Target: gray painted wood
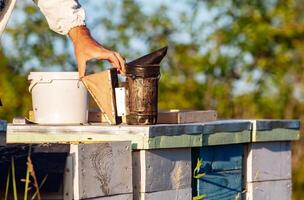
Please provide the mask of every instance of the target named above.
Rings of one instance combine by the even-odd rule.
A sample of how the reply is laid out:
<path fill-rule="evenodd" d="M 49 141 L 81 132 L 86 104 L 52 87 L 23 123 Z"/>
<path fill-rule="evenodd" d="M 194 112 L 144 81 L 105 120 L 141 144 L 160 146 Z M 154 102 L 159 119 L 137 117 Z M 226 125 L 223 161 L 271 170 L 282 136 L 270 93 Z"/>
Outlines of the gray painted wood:
<path fill-rule="evenodd" d="M 254 143 L 248 144 L 247 169 L 246 167 L 247 172 L 246 177 L 247 175 L 247 182 L 264 181 L 274 180 L 291 179 L 291 142 L 264 142 L 262 143 Z"/>
<path fill-rule="evenodd" d="M 180 149 L 175 149 L 153 150 L 144 150 L 133 152 L 133 179 L 134 193 L 143 192 L 150 192 L 170 190 L 189 188 L 191 187 L 192 171 L 191 166 L 191 148 L 182 148 Z"/>
<path fill-rule="evenodd" d="M 186 135 L 194 135 L 201 134 L 202 132 L 202 124 L 200 123 L 193 123 L 191 124 L 168 124 L 164 125 L 162 124 L 150 126 L 149 131 L 149 137 L 163 136 L 167 136 Z"/>
<path fill-rule="evenodd" d="M 101 197 L 86 199 L 89 200 L 133 200 L 133 194 L 124 194 L 120 195 L 117 195 L 105 197 Z"/>
<path fill-rule="evenodd" d="M 224 120 L 220 121 L 217 121 L 203 124 L 203 134 L 211 134 L 224 132 L 225 133 L 231 132 L 230 133 L 246 131 L 250 131 L 252 127 L 252 125 L 250 121 L 242 120 Z"/>
<path fill-rule="evenodd" d="M 161 191 L 149 193 L 141 193 L 138 195 L 134 195 L 134 199 L 132 200 L 192 200 L 192 190 L 191 188 L 187 188 L 185 189 L 173 190 L 165 191 Z"/>
<path fill-rule="evenodd" d="M 132 141 L 132 149 L 147 149 L 170 148 L 195 147 L 217 145 L 235 144 L 244 143 L 264 141 L 290 141 L 299 139 L 299 121 L 287 121 L 279 120 L 275 121 L 265 120 L 225 120 L 206 123 L 178 124 L 162 124 L 147 126 L 129 126 L 125 125 L 113 126 L 102 124 L 55 126 L 47 125 L 18 125 L 8 124 L 6 142 L 9 143 L 20 144 L 29 143 L 33 144 L 50 143 L 84 143 L 114 141 Z"/>
<path fill-rule="evenodd" d="M 246 200 L 291 200 L 292 192 L 292 184 L 291 180 L 281 180 L 277 181 L 272 181 L 258 182 L 248 183 L 247 186 Z"/>
<path fill-rule="evenodd" d="M 130 142 L 114 142 L 110 143 L 90 144 L 71 145 L 71 152 L 74 157 L 74 198 L 77 199 L 89 198 L 107 196 L 122 194 L 132 193 L 132 163 Z"/>
<path fill-rule="evenodd" d="M 300 121 L 298 120 L 258 120 L 257 119 L 256 124 L 257 131 L 262 131 L 276 129 L 280 128 L 283 129 L 294 129 L 298 130 L 300 127 Z"/>

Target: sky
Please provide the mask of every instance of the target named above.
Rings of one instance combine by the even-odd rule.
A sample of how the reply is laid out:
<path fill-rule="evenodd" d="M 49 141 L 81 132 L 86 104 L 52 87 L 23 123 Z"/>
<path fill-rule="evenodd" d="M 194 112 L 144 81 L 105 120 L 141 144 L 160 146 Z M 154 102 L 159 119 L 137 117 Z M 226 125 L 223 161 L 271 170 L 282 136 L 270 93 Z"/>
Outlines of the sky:
<path fill-rule="evenodd" d="M 107 31 L 101 26 L 96 27 L 94 23 L 96 19 L 106 15 L 113 14 L 112 20 L 115 21 L 115 20 L 119 21 L 119 15 L 115 15 L 115 13 L 109 13 L 104 9 L 108 5 L 117 5 L 122 1 L 106 0 L 80 0 L 81 5 L 83 6 L 86 12 L 86 21 L 87 25 L 91 30 L 94 37 L 100 42 L 101 42 L 107 38 Z M 192 12 L 191 8 L 187 2 L 187 0 L 156 0 L 152 1 L 148 0 L 136 0 L 142 6 L 141 8 L 145 13 L 150 14 L 154 12 L 161 5 L 165 5 L 170 8 L 167 14 L 174 22 L 175 20 L 177 25 L 179 22 L 177 17 L 179 13 L 186 11 L 188 13 Z M 202 7 L 199 13 L 198 20 L 207 22 L 212 20 L 213 16 L 219 11 L 215 10 L 209 10 L 205 7 Z M 18 49 L 15 49 L 12 44 L 9 37 L 5 35 L 1 39 L 1 44 L 6 52 L 6 53 L 10 54 L 14 54 L 18 53 Z M 14 26 L 19 23 L 22 23 L 26 16 L 16 8 L 13 13 L 9 22 L 8 26 Z M 188 32 L 181 30 L 175 34 L 176 40 L 180 41 L 184 41 L 186 43 L 190 40 Z M 138 40 L 134 39 L 131 48 L 137 48 L 141 49 L 142 54 L 148 53 L 148 49 L 146 45 L 142 43 Z M 237 82 L 235 86 L 236 90 L 236 94 L 242 93 L 243 89 L 241 88 L 250 88 L 246 81 L 242 80 Z M 43 71 L 58 71 L 61 67 L 47 66 L 43 66 Z M 20 7 L 24 4 L 33 4 L 32 0 L 24 0 L 22 1 L 17 1 L 17 7 Z M 29 62 L 25 64 L 24 69 L 30 69 L 32 65 L 36 65 L 37 63 L 34 59 Z M 208 33 L 212 32 L 212 27 L 205 27 L 202 31 L 202 36 L 208 35 Z M 67 51 L 62 46 L 60 42 L 54 41 L 56 44 L 56 48 L 58 52 L 63 51 Z M 71 42 L 68 48 L 70 55 L 73 55 L 73 47 Z M 208 44 L 203 44 L 201 51 L 203 53 Z M 121 11 L 117 10 L 117 14 Z"/>

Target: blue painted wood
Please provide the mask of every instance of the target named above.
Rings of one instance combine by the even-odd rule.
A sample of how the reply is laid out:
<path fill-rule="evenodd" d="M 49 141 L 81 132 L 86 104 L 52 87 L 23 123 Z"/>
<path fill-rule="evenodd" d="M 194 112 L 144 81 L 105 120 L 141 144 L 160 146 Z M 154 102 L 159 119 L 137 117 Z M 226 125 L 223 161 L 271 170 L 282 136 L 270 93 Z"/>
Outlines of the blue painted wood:
<path fill-rule="evenodd" d="M 193 162 L 196 163 L 198 158 L 202 159 L 203 162 L 198 172 L 207 174 L 201 178 L 193 182 L 197 184 L 192 187 L 197 189 L 192 193 L 195 195 L 207 195 L 203 200 L 219 200 L 217 199 L 229 200 L 242 199 L 242 174 L 243 158 L 244 148 L 242 144 L 238 144 L 234 145 L 212 146 L 199 148 L 199 151 L 193 153 Z"/>
<path fill-rule="evenodd" d="M 239 144 L 235 145 L 213 146 L 200 148 L 199 155 L 203 162 L 201 169 L 204 172 L 212 172 L 228 170 L 232 170 L 241 169 L 242 167 L 243 146 L 242 144 Z"/>
<path fill-rule="evenodd" d="M 202 195 L 205 194 L 206 196 L 204 200 L 230 200 L 241 199 L 242 189 L 242 171 L 240 170 L 234 170 L 230 171 L 226 171 L 211 173 L 209 173 L 199 180 L 198 179 L 197 187 L 198 191 L 198 195 Z"/>

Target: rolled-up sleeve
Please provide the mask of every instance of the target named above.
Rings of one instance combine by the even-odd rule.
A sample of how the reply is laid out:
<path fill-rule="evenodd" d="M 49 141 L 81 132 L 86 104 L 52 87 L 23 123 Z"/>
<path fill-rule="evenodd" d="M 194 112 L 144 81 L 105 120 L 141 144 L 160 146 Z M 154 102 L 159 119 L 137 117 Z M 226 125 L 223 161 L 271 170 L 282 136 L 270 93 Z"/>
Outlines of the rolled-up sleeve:
<path fill-rule="evenodd" d="M 85 12 L 77 0 L 35 0 L 36 3 L 46 18 L 50 28 L 54 31 L 60 34 L 65 35 L 73 28 L 77 26 L 80 26 L 85 25 Z"/>

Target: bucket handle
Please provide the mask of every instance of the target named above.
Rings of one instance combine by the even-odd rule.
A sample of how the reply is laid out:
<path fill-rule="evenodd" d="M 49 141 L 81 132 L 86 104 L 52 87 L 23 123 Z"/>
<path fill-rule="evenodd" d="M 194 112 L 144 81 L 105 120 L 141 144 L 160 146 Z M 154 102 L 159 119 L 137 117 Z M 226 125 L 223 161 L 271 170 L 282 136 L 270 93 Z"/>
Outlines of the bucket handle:
<path fill-rule="evenodd" d="M 29 88 L 29 92 L 31 93 L 33 88 L 39 83 L 50 83 L 54 80 L 45 80 L 42 79 L 38 80 L 34 80 L 36 81 L 32 80 L 30 85 Z"/>

